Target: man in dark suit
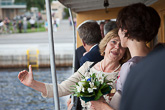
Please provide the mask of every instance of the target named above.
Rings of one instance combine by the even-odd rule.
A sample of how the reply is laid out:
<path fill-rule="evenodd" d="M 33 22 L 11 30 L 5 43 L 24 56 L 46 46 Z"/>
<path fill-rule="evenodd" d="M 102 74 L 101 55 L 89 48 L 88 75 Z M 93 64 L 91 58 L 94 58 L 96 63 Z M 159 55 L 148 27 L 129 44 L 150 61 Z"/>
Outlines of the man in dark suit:
<path fill-rule="evenodd" d="M 91 21 L 91 20 L 89 21 L 85 21 L 85 24 L 84 22 L 78 26 L 77 30 L 82 41 L 82 43 L 86 51 L 86 52 L 82 58 L 80 60 L 80 66 L 81 66 L 87 61 L 98 62 L 102 60 L 103 58 L 104 57 L 100 55 L 99 49 L 98 45 L 101 40 L 102 39 L 101 34 L 100 28 L 97 22 L 95 21 Z"/>
<path fill-rule="evenodd" d="M 84 47 L 82 46 L 80 46 L 80 47 L 76 49 L 75 54 L 75 65 L 74 67 L 75 69 L 74 68 L 75 72 L 80 68 L 80 60 L 83 56 L 83 55 L 86 51 Z"/>
<path fill-rule="evenodd" d="M 90 48 L 90 51 L 85 54 L 80 60 L 80 66 L 81 66 L 87 61 L 98 62 L 102 60 L 103 58 L 104 57 L 100 55 L 99 48 L 97 44 L 96 45 L 95 44 L 91 50 Z"/>

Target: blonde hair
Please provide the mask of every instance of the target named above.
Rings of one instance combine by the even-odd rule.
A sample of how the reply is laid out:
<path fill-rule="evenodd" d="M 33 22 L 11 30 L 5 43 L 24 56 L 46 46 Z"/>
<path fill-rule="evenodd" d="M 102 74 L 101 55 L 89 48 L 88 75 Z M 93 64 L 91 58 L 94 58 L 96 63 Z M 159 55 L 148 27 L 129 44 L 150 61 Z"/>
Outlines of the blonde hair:
<path fill-rule="evenodd" d="M 118 29 L 114 29 L 110 31 L 109 31 L 101 41 L 99 45 L 100 53 L 103 57 L 105 54 L 105 52 L 104 52 L 107 45 L 110 40 L 116 37 L 120 37 L 118 35 Z M 122 64 L 129 60 L 131 58 L 130 53 L 128 49 L 129 48 L 127 48 L 124 55 L 123 56 L 122 60 L 121 58 L 119 62 Z"/>
<path fill-rule="evenodd" d="M 114 29 L 110 31 L 109 31 L 101 41 L 99 45 L 100 51 L 100 53 L 103 57 L 105 53 L 104 52 L 108 42 L 112 39 L 116 37 L 120 37 L 118 35 L 118 29 Z"/>

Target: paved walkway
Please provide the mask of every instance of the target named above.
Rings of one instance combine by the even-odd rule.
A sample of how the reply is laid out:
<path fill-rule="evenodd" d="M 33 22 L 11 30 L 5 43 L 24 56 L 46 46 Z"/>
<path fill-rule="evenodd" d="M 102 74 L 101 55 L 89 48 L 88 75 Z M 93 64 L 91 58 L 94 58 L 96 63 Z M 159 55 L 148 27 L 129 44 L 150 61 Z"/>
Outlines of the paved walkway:
<path fill-rule="evenodd" d="M 26 50 L 29 49 L 39 49 L 41 55 L 42 54 L 49 54 L 49 45 L 48 36 L 48 32 L 36 32 L 34 33 L 21 33 L 13 34 L 0 34 L 0 55 L 5 55 L 22 54 L 26 54 Z M 69 21 L 67 20 L 62 20 L 60 23 L 59 27 L 57 31 L 53 33 L 54 37 L 55 47 L 55 54 L 72 54 L 73 52 L 73 33 L 72 29 L 69 25 Z"/>

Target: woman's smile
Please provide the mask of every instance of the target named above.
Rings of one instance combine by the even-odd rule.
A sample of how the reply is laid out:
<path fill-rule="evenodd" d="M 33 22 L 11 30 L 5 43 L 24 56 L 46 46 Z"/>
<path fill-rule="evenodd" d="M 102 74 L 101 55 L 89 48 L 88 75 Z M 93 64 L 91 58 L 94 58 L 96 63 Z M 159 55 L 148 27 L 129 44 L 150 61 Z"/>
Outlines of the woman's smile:
<path fill-rule="evenodd" d="M 111 51 L 112 54 L 116 56 L 119 55 L 119 52 L 115 51 Z"/>

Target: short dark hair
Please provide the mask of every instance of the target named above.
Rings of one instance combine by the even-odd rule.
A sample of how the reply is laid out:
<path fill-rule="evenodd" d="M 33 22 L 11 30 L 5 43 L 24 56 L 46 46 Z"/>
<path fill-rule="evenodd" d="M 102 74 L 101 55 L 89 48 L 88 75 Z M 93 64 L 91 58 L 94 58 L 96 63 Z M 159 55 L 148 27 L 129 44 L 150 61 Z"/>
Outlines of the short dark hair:
<path fill-rule="evenodd" d="M 114 21 L 111 21 L 107 22 L 104 26 L 104 35 L 105 35 L 110 31 L 113 29 L 117 28 L 116 22 Z"/>
<path fill-rule="evenodd" d="M 87 22 L 83 24 L 78 28 L 78 32 L 81 39 L 88 45 L 93 45 L 99 43 L 101 40 L 102 39 L 101 32 L 100 28 L 97 22 Z"/>
<path fill-rule="evenodd" d="M 152 40 L 157 35 L 159 27 L 160 27 L 160 17 L 156 11 L 156 10 L 151 7 L 145 6 L 145 5 L 141 3 L 138 3 L 134 4 L 127 6 L 120 11 L 117 18 L 117 26 L 123 30 L 123 29 L 127 30 L 126 34 L 126 38 L 127 37 L 131 39 L 134 39 L 138 41 L 144 41 L 148 42 Z"/>
<path fill-rule="evenodd" d="M 100 25 L 103 24 L 104 26 L 105 22 L 101 21 L 100 24 Z"/>

